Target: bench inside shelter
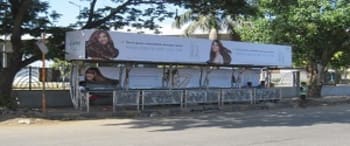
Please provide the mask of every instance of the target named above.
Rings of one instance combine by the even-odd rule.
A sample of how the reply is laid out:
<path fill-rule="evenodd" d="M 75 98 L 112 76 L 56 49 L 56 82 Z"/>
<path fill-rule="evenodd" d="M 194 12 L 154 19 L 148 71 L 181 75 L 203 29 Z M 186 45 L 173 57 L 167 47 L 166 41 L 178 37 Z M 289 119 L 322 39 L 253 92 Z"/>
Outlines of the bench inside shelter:
<path fill-rule="evenodd" d="M 88 111 L 90 110 L 90 106 L 92 99 L 95 103 L 95 99 L 97 101 L 103 100 L 108 103 L 111 103 L 113 99 L 116 95 L 115 95 L 118 88 L 118 84 L 104 83 L 94 83 L 84 82 L 80 85 L 83 87 L 82 92 L 84 93 L 81 95 L 85 97 L 80 99 L 84 100 L 80 102 L 82 103 L 80 104 L 85 104 L 86 110 Z M 102 103 L 104 103 L 103 101 Z"/>

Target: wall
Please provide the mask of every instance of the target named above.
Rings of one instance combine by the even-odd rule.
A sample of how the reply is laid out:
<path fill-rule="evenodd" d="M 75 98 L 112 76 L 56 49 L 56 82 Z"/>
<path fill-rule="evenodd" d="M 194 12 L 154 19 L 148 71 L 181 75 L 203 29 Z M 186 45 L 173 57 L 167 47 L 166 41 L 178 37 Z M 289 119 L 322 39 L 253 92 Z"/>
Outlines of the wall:
<path fill-rule="evenodd" d="M 17 97 L 20 104 L 18 105 L 21 107 L 41 107 L 41 104 L 42 94 L 41 90 L 30 90 L 32 91 L 24 90 L 15 90 L 14 92 L 14 96 Z M 47 107 L 72 107 L 71 99 L 70 97 L 69 90 L 47 90 L 46 93 L 46 97 Z"/>
<path fill-rule="evenodd" d="M 282 91 L 281 89 L 282 94 L 282 98 L 289 98 L 298 96 L 298 91 L 296 87 L 281 87 Z"/>
<path fill-rule="evenodd" d="M 350 86 L 323 86 L 322 89 L 321 96 L 350 96 Z"/>
<path fill-rule="evenodd" d="M 26 90 L 14 90 L 14 95 L 18 98 L 19 104 L 20 107 L 24 107 L 37 108 L 41 107 L 42 92 L 39 90 L 34 90 L 30 91 Z M 70 95 L 68 90 L 48 90 L 47 92 L 46 90 L 46 95 L 47 107 L 71 107 L 73 106 L 71 100 Z M 283 87 L 282 90 L 282 97 L 287 98 L 293 97 L 297 96 L 297 92 L 296 88 L 292 87 Z M 105 98 L 107 99 L 102 99 L 97 101 L 97 104 L 104 104 L 111 103 L 113 99 L 109 98 Z"/>

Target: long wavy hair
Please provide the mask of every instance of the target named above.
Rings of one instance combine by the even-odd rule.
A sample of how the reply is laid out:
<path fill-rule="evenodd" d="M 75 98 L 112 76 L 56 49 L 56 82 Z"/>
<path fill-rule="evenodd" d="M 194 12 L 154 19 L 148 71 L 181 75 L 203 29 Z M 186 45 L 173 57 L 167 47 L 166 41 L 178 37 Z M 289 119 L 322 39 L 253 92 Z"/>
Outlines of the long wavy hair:
<path fill-rule="evenodd" d="M 87 40 L 86 51 L 86 57 L 89 57 L 101 59 L 108 59 L 115 58 L 119 55 L 119 51 L 116 47 L 115 49 L 113 41 L 111 38 L 111 37 L 107 31 L 103 30 L 96 30 L 96 31 L 92 33 L 88 41 Z M 108 40 L 107 44 L 101 44 L 98 39 L 99 39 L 101 33 L 103 33 L 107 36 Z"/>
<path fill-rule="evenodd" d="M 214 43 L 217 43 L 219 47 L 219 53 L 222 55 L 223 59 L 223 64 L 230 64 L 232 59 L 230 55 L 231 54 L 231 50 L 230 50 L 223 46 L 223 44 L 218 40 L 213 40 L 211 44 L 210 52 L 209 56 L 209 60 L 208 63 L 214 63 L 215 55 L 216 55 L 214 51 L 213 52 L 213 47 Z"/>
<path fill-rule="evenodd" d="M 119 82 L 119 80 L 111 79 L 104 76 L 103 75 L 97 67 L 92 67 L 88 68 L 85 72 L 85 81 L 89 83 L 103 83 L 118 84 Z M 90 74 L 88 73 L 93 74 L 94 74 L 94 76 L 93 80 L 89 80 L 86 78 L 86 74 Z"/>

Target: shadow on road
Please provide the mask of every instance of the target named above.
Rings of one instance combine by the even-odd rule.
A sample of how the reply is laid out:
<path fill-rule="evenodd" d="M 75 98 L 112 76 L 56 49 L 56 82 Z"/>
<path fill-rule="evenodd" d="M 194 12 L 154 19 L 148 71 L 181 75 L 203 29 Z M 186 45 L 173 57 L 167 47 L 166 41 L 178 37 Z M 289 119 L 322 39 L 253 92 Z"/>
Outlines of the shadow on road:
<path fill-rule="evenodd" d="M 166 131 L 173 131 L 191 129 L 195 128 L 210 127 L 233 128 L 261 127 L 270 126 L 286 126 L 290 127 L 295 126 L 307 126 L 316 124 L 339 123 L 350 123 L 350 105 L 339 105 L 337 106 L 311 107 L 303 109 L 299 108 L 293 109 L 285 109 L 253 111 L 239 112 L 222 112 L 218 111 L 213 113 L 193 114 L 182 116 L 165 117 L 161 117 L 145 118 L 135 119 L 130 122 L 120 123 L 113 123 L 102 125 L 105 126 L 126 126 L 130 128 L 155 128 L 159 130 L 154 130 L 151 132 Z"/>

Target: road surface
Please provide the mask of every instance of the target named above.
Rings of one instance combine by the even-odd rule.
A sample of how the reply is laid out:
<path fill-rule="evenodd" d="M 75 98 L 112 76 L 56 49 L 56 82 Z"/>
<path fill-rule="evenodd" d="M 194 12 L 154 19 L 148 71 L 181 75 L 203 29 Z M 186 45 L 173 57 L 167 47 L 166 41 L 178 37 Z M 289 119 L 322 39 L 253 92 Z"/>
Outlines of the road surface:
<path fill-rule="evenodd" d="M 135 118 L 137 119 L 111 119 L 79 121 L 57 122 L 43 124 L 23 125 L 0 125 L 0 145 L 9 146 L 20 146 L 24 145 L 43 146 L 147 146 L 253 146 L 350 146 L 350 105 L 345 104 L 343 105 L 290 109 L 262 110 L 258 111 L 232 112 L 196 113 L 195 114 L 169 117 Z"/>

